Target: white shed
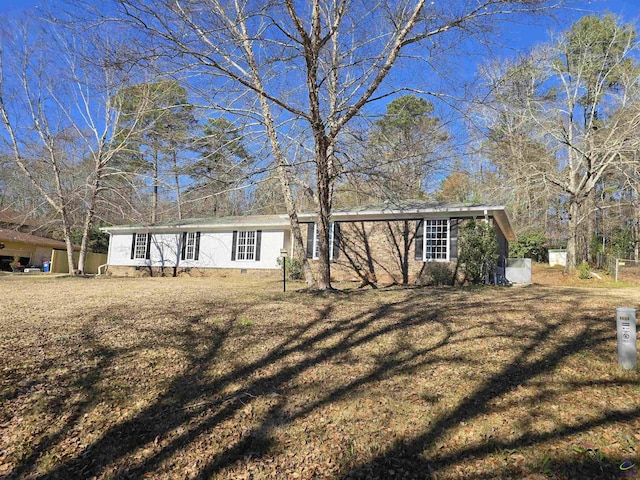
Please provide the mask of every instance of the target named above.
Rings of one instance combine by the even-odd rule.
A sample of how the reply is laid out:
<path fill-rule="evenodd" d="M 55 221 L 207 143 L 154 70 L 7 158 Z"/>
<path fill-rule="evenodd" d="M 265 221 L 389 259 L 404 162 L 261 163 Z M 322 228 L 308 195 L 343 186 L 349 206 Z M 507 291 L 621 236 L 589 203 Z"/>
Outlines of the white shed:
<path fill-rule="evenodd" d="M 566 250 L 562 249 L 551 249 L 548 251 L 549 257 L 549 266 L 566 266 L 567 254 Z"/>

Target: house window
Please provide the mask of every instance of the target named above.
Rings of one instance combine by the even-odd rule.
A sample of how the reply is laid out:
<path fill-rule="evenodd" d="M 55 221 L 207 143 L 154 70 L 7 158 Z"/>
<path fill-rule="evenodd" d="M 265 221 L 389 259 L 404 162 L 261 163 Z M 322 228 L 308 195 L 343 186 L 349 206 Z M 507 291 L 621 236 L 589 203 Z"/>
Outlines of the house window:
<path fill-rule="evenodd" d="M 256 231 L 238 231 L 237 243 L 236 260 L 255 260 L 256 244 Z"/>
<path fill-rule="evenodd" d="M 313 259 L 319 259 L 319 239 L 318 224 L 314 222 L 314 242 Z M 329 254 L 330 260 L 333 260 L 334 244 L 334 224 L 332 221 L 329 225 Z"/>
<path fill-rule="evenodd" d="M 185 260 L 191 260 L 195 259 L 196 243 L 196 232 L 187 232 L 186 236 L 185 251 Z"/>
<path fill-rule="evenodd" d="M 424 260 L 448 260 L 449 254 L 448 248 L 449 242 L 449 219 L 443 219 L 441 220 L 424 220 L 424 235 L 423 239 L 424 243 Z"/>
<path fill-rule="evenodd" d="M 181 249 L 181 260 L 193 260 L 197 261 L 199 257 L 200 239 L 201 233 L 199 232 L 182 232 Z"/>
<path fill-rule="evenodd" d="M 135 233 L 134 254 L 134 259 L 147 259 L 148 237 L 149 233 Z"/>

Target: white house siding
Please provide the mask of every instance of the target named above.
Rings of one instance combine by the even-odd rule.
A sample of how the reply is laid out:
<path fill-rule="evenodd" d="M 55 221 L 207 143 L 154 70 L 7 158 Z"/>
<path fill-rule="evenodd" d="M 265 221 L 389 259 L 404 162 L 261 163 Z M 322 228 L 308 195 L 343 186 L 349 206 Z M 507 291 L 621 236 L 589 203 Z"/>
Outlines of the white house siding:
<path fill-rule="evenodd" d="M 136 266 L 200 268 L 278 269 L 277 259 L 288 235 L 284 230 L 262 230 L 260 261 L 251 260 L 243 261 L 231 261 L 231 254 L 233 235 L 233 231 L 201 232 L 199 254 L 198 260 L 180 260 L 182 232 L 151 233 L 150 259 L 131 259 L 132 233 L 115 233 L 111 235 L 108 264 L 115 266 Z"/>

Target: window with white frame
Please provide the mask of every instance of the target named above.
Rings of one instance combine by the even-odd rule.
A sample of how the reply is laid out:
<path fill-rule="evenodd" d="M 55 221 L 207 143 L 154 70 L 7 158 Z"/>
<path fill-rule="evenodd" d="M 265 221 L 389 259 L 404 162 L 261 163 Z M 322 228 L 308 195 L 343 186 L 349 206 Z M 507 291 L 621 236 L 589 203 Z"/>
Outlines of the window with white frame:
<path fill-rule="evenodd" d="M 195 260 L 196 244 L 196 232 L 187 232 L 185 240 L 185 253 L 184 258 L 187 260 Z"/>
<path fill-rule="evenodd" d="M 134 247 L 134 257 L 132 258 L 139 259 L 146 259 L 147 257 L 148 237 L 149 233 L 138 233 L 134 235 L 136 235 Z"/>
<path fill-rule="evenodd" d="M 448 260 L 449 256 L 449 219 L 443 219 L 439 220 L 424 220 L 424 260 Z"/>
<path fill-rule="evenodd" d="M 236 248 L 236 260 L 255 260 L 256 248 L 256 231 L 238 231 L 237 243 Z"/>
<path fill-rule="evenodd" d="M 314 242 L 313 259 L 319 259 L 319 237 L 318 224 L 314 222 Z M 332 221 L 329 225 L 329 259 L 333 261 L 334 229 L 334 224 Z"/>

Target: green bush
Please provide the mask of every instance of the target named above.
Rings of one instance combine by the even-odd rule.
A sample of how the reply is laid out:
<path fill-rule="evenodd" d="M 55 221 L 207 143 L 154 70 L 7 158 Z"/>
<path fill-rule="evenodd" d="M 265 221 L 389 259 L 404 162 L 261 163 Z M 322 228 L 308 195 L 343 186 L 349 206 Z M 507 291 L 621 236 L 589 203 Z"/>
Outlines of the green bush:
<path fill-rule="evenodd" d="M 301 262 L 297 258 L 286 257 L 286 271 L 288 279 L 293 280 L 299 280 L 303 279 L 303 275 L 302 266 Z M 283 262 L 282 264 L 283 257 L 278 257 L 277 261 L 279 266 L 282 268 Z"/>
<path fill-rule="evenodd" d="M 498 247 L 495 230 L 488 222 L 471 220 L 462 227 L 460 237 L 460 248 L 459 261 L 462 266 L 462 271 L 469 282 L 473 284 L 480 284 L 484 282 L 486 272 L 491 272 L 497 263 L 498 257 Z"/>
<path fill-rule="evenodd" d="M 543 233 L 535 232 L 534 233 L 522 234 L 518 235 L 518 239 L 509 245 L 509 256 L 515 258 L 530 258 L 534 261 L 539 262 L 546 262 L 548 258 L 547 240 Z"/>
<path fill-rule="evenodd" d="M 580 279 L 590 279 L 591 277 L 591 269 L 590 265 L 586 262 L 583 262 L 579 265 L 578 270 L 578 274 Z"/>

